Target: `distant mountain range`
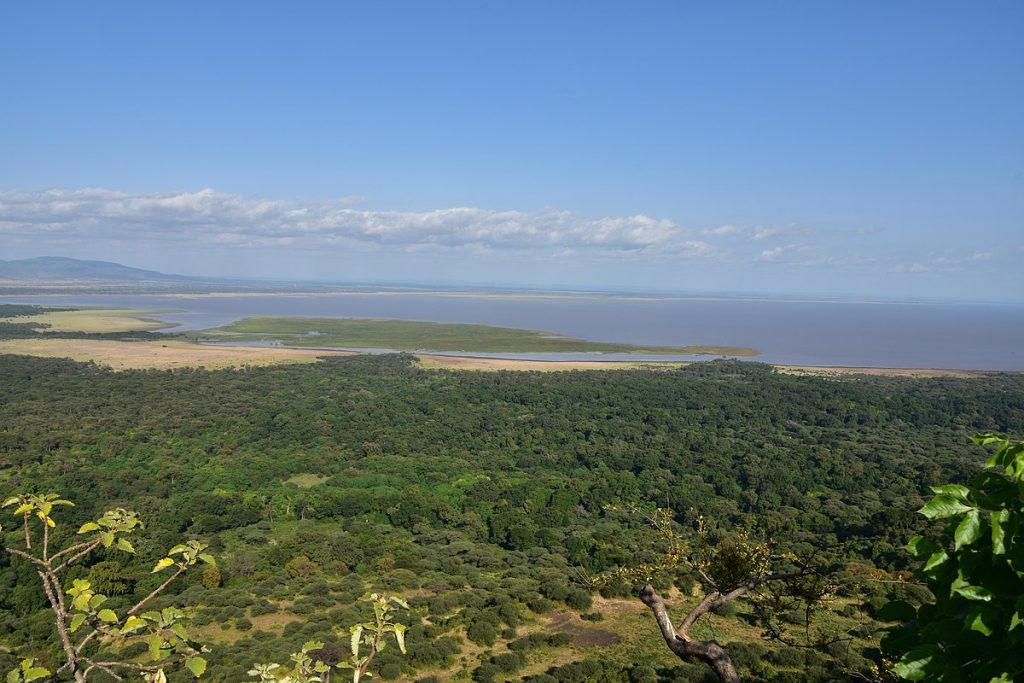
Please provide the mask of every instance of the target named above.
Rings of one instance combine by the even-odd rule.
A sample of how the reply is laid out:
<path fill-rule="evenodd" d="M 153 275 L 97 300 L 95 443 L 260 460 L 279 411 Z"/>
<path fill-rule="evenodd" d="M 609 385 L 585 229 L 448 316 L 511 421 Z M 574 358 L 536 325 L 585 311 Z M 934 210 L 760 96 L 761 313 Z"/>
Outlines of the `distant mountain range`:
<path fill-rule="evenodd" d="M 111 262 L 48 256 L 21 260 L 0 261 L 0 280 L 15 281 L 52 281 L 81 282 L 86 281 L 110 283 L 176 282 L 189 282 L 192 278 L 130 267 Z"/>

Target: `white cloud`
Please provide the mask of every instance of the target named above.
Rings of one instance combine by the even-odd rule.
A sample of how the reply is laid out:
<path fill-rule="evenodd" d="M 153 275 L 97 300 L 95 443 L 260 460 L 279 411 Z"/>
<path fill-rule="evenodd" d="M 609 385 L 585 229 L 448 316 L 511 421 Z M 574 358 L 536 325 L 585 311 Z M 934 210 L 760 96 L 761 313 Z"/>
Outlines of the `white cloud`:
<path fill-rule="evenodd" d="M 810 251 L 810 247 L 805 244 L 790 244 L 779 246 L 761 251 L 757 260 L 764 262 L 775 262 L 781 260 L 783 256 L 798 253 L 804 253 Z"/>
<path fill-rule="evenodd" d="M 193 241 L 224 245 L 321 247 L 342 245 L 375 248 L 504 250 L 509 251 L 576 250 L 588 253 L 660 253 L 698 257 L 711 255 L 716 250 L 707 242 L 688 240 L 674 222 L 641 214 L 591 219 L 570 212 L 551 209 L 537 212 L 504 211 L 467 207 L 446 208 L 426 211 L 378 211 L 352 208 L 364 198 L 347 198 L 331 201 L 305 202 L 259 199 L 205 189 L 197 192 L 134 194 L 98 189 L 0 193 L 0 232 L 19 235 L 79 237 L 86 239 Z"/>
<path fill-rule="evenodd" d="M 728 224 L 712 228 L 707 228 L 700 231 L 700 235 L 713 236 L 722 236 L 742 232 L 744 228 L 734 225 Z"/>

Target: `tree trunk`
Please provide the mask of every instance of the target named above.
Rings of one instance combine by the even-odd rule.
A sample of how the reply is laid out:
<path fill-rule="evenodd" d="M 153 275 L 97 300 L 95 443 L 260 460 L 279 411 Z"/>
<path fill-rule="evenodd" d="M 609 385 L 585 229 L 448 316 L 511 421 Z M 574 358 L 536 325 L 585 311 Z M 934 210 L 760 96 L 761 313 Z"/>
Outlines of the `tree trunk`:
<path fill-rule="evenodd" d="M 741 679 L 727 652 L 716 640 L 703 641 L 693 638 L 685 631 L 681 634 L 677 632 L 670 619 L 664 600 L 655 591 L 652 585 L 648 584 L 641 592 L 640 600 L 651 609 L 656 619 L 662 634 L 669 649 L 684 661 L 689 662 L 696 660 L 703 662 L 711 668 L 723 683 L 739 683 Z"/>

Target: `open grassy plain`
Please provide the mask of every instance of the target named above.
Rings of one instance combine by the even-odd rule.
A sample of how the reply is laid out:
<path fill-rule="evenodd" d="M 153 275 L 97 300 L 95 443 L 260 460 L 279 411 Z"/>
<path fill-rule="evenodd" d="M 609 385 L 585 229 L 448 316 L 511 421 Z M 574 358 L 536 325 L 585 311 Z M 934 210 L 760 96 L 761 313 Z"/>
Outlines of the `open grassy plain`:
<path fill-rule="evenodd" d="M 384 348 L 402 351 L 434 351 L 500 353 L 608 353 L 631 354 L 757 356 L 759 351 L 748 348 L 708 345 L 668 346 L 648 346 L 588 341 L 540 331 L 475 324 L 458 324 L 417 321 L 365 319 L 354 318 L 250 317 L 202 333 L 204 338 L 214 338 L 226 341 L 272 341 L 291 346 L 333 346 L 351 348 Z"/>

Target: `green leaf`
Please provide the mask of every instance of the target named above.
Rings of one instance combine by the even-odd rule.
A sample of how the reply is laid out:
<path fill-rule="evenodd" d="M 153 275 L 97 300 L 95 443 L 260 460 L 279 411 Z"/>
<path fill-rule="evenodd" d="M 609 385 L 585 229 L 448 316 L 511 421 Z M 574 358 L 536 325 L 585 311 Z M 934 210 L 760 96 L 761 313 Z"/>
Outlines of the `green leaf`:
<path fill-rule="evenodd" d="M 894 668 L 894 672 L 902 678 L 909 680 L 923 680 L 928 674 L 927 668 L 937 653 L 937 647 L 928 645 L 922 647 L 916 648 L 907 653 Z"/>
<path fill-rule="evenodd" d="M 938 495 L 921 508 L 919 512 L 930 519 L 942 519 L 954 516 L 969 511 L 973 507 L 966 505 L 947 495 Z"/>
<path fill-rule="evenodd" d="M 75 633 L 82 625 L 86 619 L 87 615 L 80 613 L 73 615 L 70 624 L 70 632 Z"/>
<path fill-rule="evenodd" d="M 1022 597 L 1017 599 L 1015 606 L 1015 610 L 1011 618 L 1008 630 L 1011 631 L 1024 624 L 1024 597 Z"/>
<path fill-rule="evenodd" d="M 214 558 L 210 555 L 205 553 L 201 553 L 197 557 L 205 563 L 216 567 L 216 562 Z"/>
<path fill-rule="evenodd" d="M 989 432 L 989 433 L 974 434 L 971 438 L 978 446 L 985 446 L 997 442 L 1001 442 L 1007 440 L 1007 435 L 1000 433 Z"/>
<path fill-rule="evenodd" d="M 395 637 L 399 648 L 404 655 L 406 653 L 405 638 L 405 634 L 406 626 L 403 624 L 395 624 L 394 629 Z"/>
<path fill-rule="evenodd" d="M 135 550 L 134 549 L 130 542 L 122 538 L 118 538 L 116 544 L 118 549 L 128 553 L 134 554 Z"/>
<path fill-rule="evenodd" d="M 929 557 L 923 568 L 923 572 L 928 572 L 949 560 L 951 558 L 945 550 L 940 550 Z"/>
<path fill-rule="evenodd" d="M 966 502 L 970 491 L 966 486 L 955 484 L 942 485 L 944 486 L 931 487 L 932 491 L 937 494 L 948 496 L 961 501 Z"/>
<path fill-rule="evenodd" d="M 957 527 L 954 534 L 955 545 L 955 549 L 959 550 L 965 546 L 973 544 L 981 535 L 981 512 L 975 509 L 967 513 L 967 514 Z"/>
<path fill-rule="evenodd" d="M 358 657 L 360 642 L 363 630 L 363 626 L 354 626 L 350 628 L 351 634 L 350 644 L 353 657 Z"/>
<path fill-rule="evenodd" d="M 25 671 L 23 679 L 26 683 L 48 677 L 52 674 L 48 669 L 41 667 L 32 667 Z"/>
<path fill-rule="evenodd" d="M 930 555 L 939 550 L 939 546 L 934 542 L 922 536 L 916 536 L 909 541 L 906 548 L 912 555 L 915 559 L 922 559 Z"/>
<path fill-rule="evenodd" d="M 79 527 L 78 534 L 88 533 L 89 532 L 99 530 L 100 526 L 94 522 L 88 522 Z"/>
<path fill-rule="evenodd" d="M 992 591 L 986 588 L 967 584 L 958 585 L 955 581 L 951 592 L 960 595 L 969 600 L 976 601 L 990 601 L 993 597 Z"/>
<path fill-rule="evenodd" d="M 153 660 L 158 660 L 161 656 L 161 650 L 164 642 L 162 636 L 155 634 L 150 636 L 147 640 L 150 654 Z"/>
<path fill-rule="evenodd" d="M 94 594 L 89 600 L 88 606 L 91 610 L 95 610 L 99 608 L 103 603 L 107 601 L 107 596 L 100 594 Z"/>
<path fill-rule="evenodd" d="M 986 636 L 992 635 L 998 623 L 997 619 L 990 609 L 979 607 L 971 611 L 965 620 L 965 623 L 970 630 L 979 632 Z"/>
<path fill-rule="evenodd" d="M 133 632 L 146 626 L 146 622 L 141 618 L 134 616 L 129 616 L 121 628 L 121 633 L 125 634 Z"/>
<path fill-rule="evenodd" d="M 115 539 L 114 532 L 104 532 L 100 535 L 104 548 L 110 548 Z"/>
<path fill-rule="evenodd" d="M 97 617 L 102 621 L 106 623 L 114 623 L 118 621 L 118 617 L 114 611 L 110 609 L 103 609 L 98 612 Z"/>
<path fill-rule="evenodd" d="M 187 642 L 189 638 L 187 631 L 183 625 L 179 623 L 176 623 L 171 626 L 170 630 L 179 638 L 183 641 Z"/>
<path fill-rule="evenodd" d="M 993 513 L 990 518 L 991 522 L 992 551 L 993 555 L 1001 555 L 1006 553 L 1006 548 L 1005 544 L 1006 536 L 1005 524 L 1010 520 L 1010 510 L 1001 510 Z"/>
<path fill-rule="evenodd" d="M 206 672 L 207 663 L 205 659 L 197 656 L 198 657 L 191 657 L 185 661 L 185 665 L 192 673 L 197 678 L 201 677 Z"/>

